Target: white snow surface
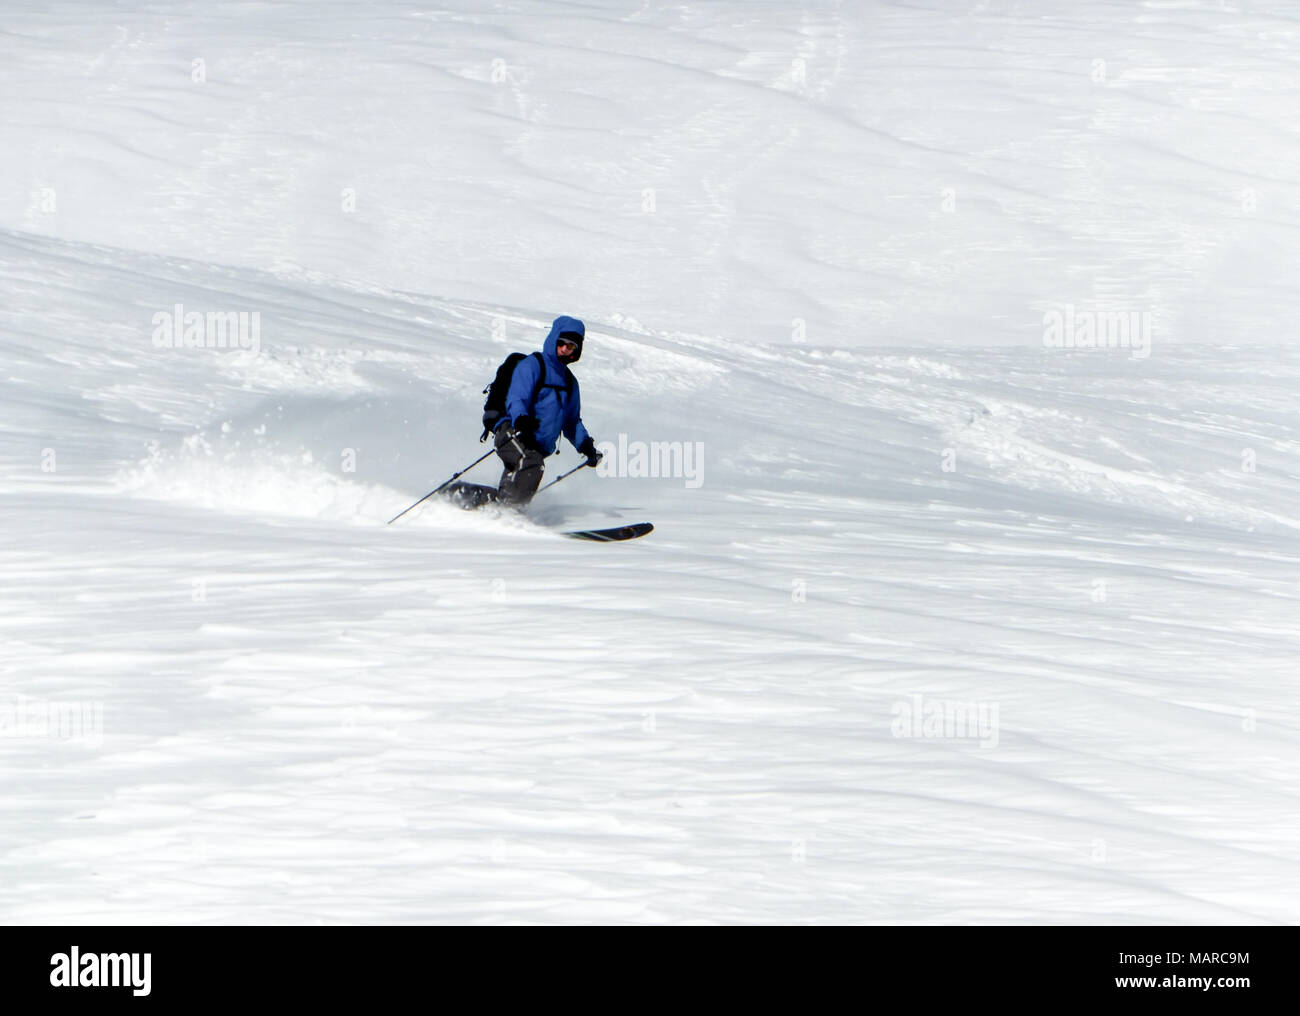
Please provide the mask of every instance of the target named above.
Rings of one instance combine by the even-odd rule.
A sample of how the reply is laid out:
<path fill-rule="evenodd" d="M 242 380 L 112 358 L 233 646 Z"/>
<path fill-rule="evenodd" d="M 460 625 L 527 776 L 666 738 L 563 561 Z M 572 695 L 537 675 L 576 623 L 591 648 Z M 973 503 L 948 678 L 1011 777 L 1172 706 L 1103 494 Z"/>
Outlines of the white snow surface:
<path fill-rule="evenodd" d="M 0 833 L 0 920 L 10 923 L 800 922 L 1292 923 L 1300 919 L 1300 408 L 1294 269 L 1300 249 L 1300 104 L 1294 12 L 1281 3 L 522 3 L 66 3 L 6 2 L 0 45 Z M 478 454 L 480 390 L 507 351 L 534 348 L 557 313 L 584 317 L 583 418 L 600 441 L 701 443 L 695 476 L 574 475 L 520 514 L 428 504 L 390 527 L 385 521 Z M 1044 312 L 1062 306 L 1150 315 L 1152 349 L 1055 349 L 1043 344 Z M 175 308 L 261 315 L 257 349 L 158 348 L 154 315 Z M 656 532 L 626 545 L 563 540 L 556 530 L 646 520 Z M 578 461 L 567 446 L 549 476 Z"/>

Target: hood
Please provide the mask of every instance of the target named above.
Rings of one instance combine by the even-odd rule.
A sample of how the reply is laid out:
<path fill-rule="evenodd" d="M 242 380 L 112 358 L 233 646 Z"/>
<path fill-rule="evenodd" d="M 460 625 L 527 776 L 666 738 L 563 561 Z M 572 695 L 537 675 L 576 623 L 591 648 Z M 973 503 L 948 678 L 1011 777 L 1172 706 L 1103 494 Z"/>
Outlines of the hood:
<path fill-rule="evenodd" d="M 550 361 L 562 372 L 563 368 L 556 351 L 558 336 L 565 332 L 574 332 L 585 337 L 585 324 L 579 319 L 567 316 L 561 316 L 556 318 L 544 343 L 543 350 L 545 357 Z M 578 354 L 572 362 L 576 363 L 581 356 L 583 346 L 579 345 Z"/>

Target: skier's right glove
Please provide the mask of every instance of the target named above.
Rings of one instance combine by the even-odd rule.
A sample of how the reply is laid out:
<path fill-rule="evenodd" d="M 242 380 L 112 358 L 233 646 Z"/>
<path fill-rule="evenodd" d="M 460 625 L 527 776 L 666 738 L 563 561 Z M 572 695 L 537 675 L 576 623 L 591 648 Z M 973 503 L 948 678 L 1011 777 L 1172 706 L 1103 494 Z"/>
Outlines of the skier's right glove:
<path fill-rule="evenodd" d="M 578 449 L 579 453 L 585 455 L 587 459 L 586 465 L 590 467 L 596 467 L 602 459 L 604 455 L 596 450 L 594 439 L 588 436 Z"/>
<path fill-rule="evenodd" d="M 534 416 L 522 415 L 514 420 L 513 427 L 521 445 L 527 449 L 538 450 L 535 437 L 539 422 Z"/>

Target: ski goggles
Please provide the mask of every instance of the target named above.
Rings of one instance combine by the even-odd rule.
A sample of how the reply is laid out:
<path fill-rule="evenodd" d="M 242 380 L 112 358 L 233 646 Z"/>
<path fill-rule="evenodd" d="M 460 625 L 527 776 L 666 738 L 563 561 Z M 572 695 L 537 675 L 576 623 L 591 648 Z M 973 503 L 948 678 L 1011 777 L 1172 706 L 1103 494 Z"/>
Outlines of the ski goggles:
<path fill-rule="evenodd" d="M 557 353 L 564 353 L 570 349 L 575 355 L 575 360 L 581 355 L 583 336 L 573 332 L 565 332 L 558 336 L 556 342 Z"/>

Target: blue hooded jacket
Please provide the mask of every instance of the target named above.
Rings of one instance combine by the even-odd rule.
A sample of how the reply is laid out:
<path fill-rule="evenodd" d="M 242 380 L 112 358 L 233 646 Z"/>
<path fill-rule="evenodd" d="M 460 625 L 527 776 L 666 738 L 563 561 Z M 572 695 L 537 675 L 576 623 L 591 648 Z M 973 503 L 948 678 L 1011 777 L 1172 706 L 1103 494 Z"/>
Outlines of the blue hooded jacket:
<path fill-rule="evenodd" d="M 585 337 L 585 326 L 581 320 L 566 316 L 556 317 L 543 346 L 546 378 L 534 404 L 531 400 L 538 378 L 539 367 L 536 357 L 530 356 L 520 361 L 514 371 L 506 399 L 506 414 L 512 423 L 521 416 L 530 415 L 539 420 L 534 442 L 545 455 L 552 454 L 561 433 L 578 449 L 589 436 L 580 418 L 580 395 L 577 379 L 573 378 L 571 392 L 566 392 L 566 383 L 571 375 L 567 367 L 558 359 L 557 338 L 562 332 L 575 332 Z"/>

